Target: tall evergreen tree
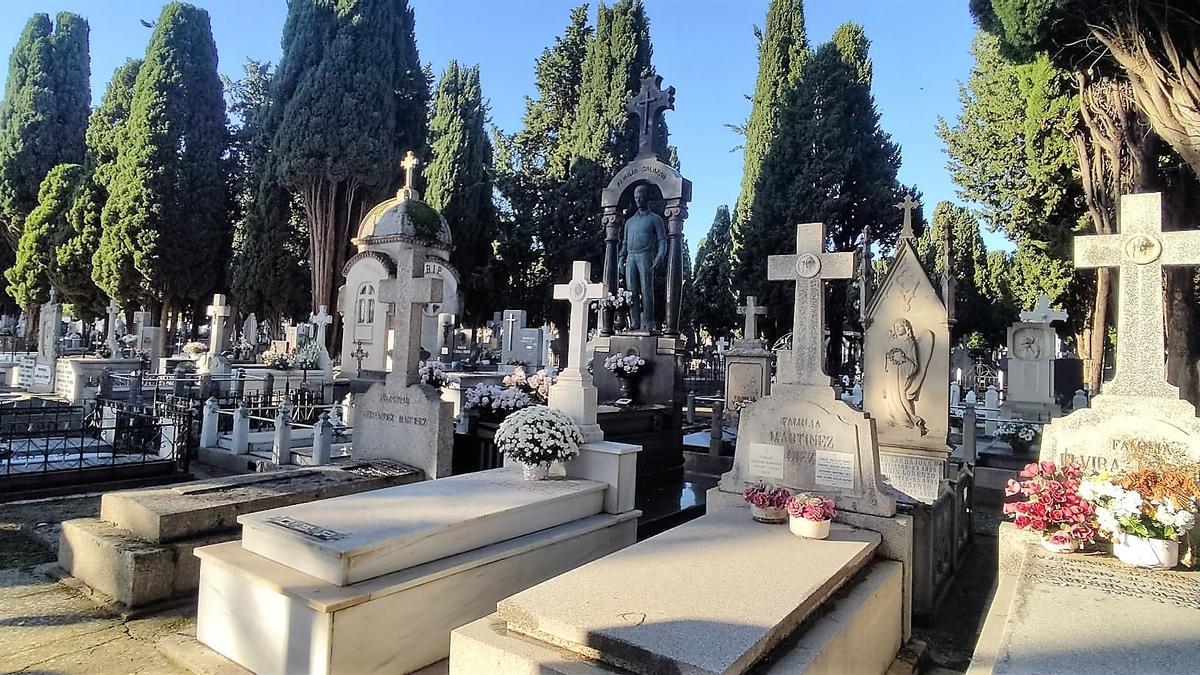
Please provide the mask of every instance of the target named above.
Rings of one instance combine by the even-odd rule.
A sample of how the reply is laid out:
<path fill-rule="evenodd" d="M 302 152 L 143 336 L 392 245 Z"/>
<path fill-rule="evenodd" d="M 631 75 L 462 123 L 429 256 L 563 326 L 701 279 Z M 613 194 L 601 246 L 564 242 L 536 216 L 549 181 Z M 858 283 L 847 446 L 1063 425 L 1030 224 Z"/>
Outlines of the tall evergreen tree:
<path fill-rule="evenodd" d="M 95 257 L 97 282 L 109 295 L 126 301 L 147 300 L 156 311 L 166 302 L 167 308 L 198 307 L 203 297 L 216 288 L 220 270 L 228 262 L 230 197 L 226 180 L 231 168 L 227 160 L 228 137 L 221 83 L 217 73 L 217 55 L 207 11 L 177 1 L 165 6 L 157 23 L 135 83 L 128 121 L 120 136 L 117 159 L 102 217 L 103 235 Z M 137 279 L 130 279 L 129 268 L 137 271 Z"/>
<path fill-rule="evenodd" d="M 407 149 L 424 156 L 429 83 L 417 59 L 413 13 L 406 0 L 297 0 L 290 3 L 282 41 L 283 55 L 276 74 L 271 117 L 276 118 L 272 148 L 280 178 L 302 199 L 310 240 L 312 304 L 333 306 L 334 291 L 354 231 L 365 212 L 396 182 L 400 158 Z"/>
<path fill-rule="evenodd" d="M 767 225 L 755 217 L 754 211 L 764 159 L 776 142 L 780 131 L 779 115 L 799 83 L 810 49 L 806 33 L 803 0 L 772 0 L 769 6 L 764 29 L 755 31 L 759 41 L 758 60 L 759 69 L 752 99 L 750 116 L 745 126 L 744 158 L 743 175 L 732 227 L 733 254 L 738 263 L 735 270 L 741 287 L 762 280 L 751 277 L 765 271 L 765 267 L 752 263 L 750 256 L 759 254 L 752 244 Z"/>
<path fill-rule="evenodd" d="M 480 325 L 489 318 L 497 294 L 491 281 L 489 264 L 496 235 L 496 212 L 493 200 L 493 152 L 491 142 L 485 130 L 487 111 L 481 92 L 479 67 L 462 68 L 453 59 L 448 65 L 438 85 L 434 98 L 434 112 L 430 123 L 431 161 L 425 173 L 426 185 L 425 200 L 441 212 L 451 229 L 454 245 L 450 260 L 461 276 L 460 288 L 465 301 L 463 322 L 469 325 Z"/>
<path fill-rule="evenodd" d="M 0 230 L 14 249 L 23 229 L 24 221 L 37 204 L 40 186 L 48 172 L 58 164 L 83 162 L 84 134 L 90 107 L 89 28 L 87 22 L 76 14 L 59 13 L 53 25 L 47 14 L 36 14 L 28 22 L 9 59 L 9 70 L 3 99 L 0 103 Z"/>
<path fill-rule="evenodd" d="M 850 251 L 868 224 L 876 240 L 889 244 L 894 241 L 902 214 L 894 207 L 903 191 L 896 178 L 900 162 L 899 149 L 879 126 L 879 116 L 868 84 L 871 68 L 860 26 L 846 25 L 834 32 L 834 40 L 819 47 L 806 62 L 800 82 L 778 113 L 779 133 L 763 161 L 752 208 L 755 237 L 743 241 L 737 259 L 745 294 L 757 296 L 768 308 L 778 336 L 790 331 L 793 306 L 791 287 L 766 280 L 766 260 L 769 255 L 794 250 L 795 223 L 825 222 L 830 246 L 835 250 Z M 830 334 L 827 369 L 832 373 L 840 366 L 841 338 L 848 319 L 850 300 L 846 284 L 831 284 L 826 319 Z"/>
<path fill-rule="evenodd" d="M 69 237 L 70 227 L 67 223 L 67 215 L 87 177 L 83 167 L 77 164 L 62 164 L 53 168 L 43 181 L 38 197 L 38 205 L 29 215 L 18 246 L 16 264 L 4 273 L 9 283 L 8 293 L 28 311 L 48 301 L 52 275 L 55 271 L 55 249 Z"/>
<path fill-rule="evenodd" d="M 738 302 L 733 285 L 731 226 L 731 218 L 728 206 L 720 205 L 708 233 L 698 244 L 692 289 L 692 308 L 695 326 L 714 337 L 728 334 L 737 324 L 736 306 Z"/>
<path fill-rule="evenodd" d="M 241 122 L 232 135 L 239 166 L 236 191 L 240 217 L 235 226 L 230 282 L 230 289 L 241 310 L 278 323 L 283 317 L 304 317 L 311 301 L 310 276 L 308 268 L 308 237 L 304 222 L 303 210 L 277 176 L 270 152 L 273 130 L 271 126 L 271 64 L 248 60 L 244 66 L 244 76 L 241 80 L 225 82 L 231 111 Z"/>

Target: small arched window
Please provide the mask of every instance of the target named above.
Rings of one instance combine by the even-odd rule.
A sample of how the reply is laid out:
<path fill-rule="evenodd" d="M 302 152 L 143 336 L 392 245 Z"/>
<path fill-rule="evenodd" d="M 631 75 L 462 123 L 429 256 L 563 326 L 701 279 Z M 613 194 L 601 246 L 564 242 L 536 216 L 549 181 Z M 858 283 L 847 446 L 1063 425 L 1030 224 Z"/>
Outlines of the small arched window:
<path fill-rule="evenodd" d="M 357 295 L 356 308 L 356 323 L 360 325 L 368 325 L 374 323 L 375 315 L 376 293 L 376 289 L 374 284 L 368 282 L 360 285 Z"/>

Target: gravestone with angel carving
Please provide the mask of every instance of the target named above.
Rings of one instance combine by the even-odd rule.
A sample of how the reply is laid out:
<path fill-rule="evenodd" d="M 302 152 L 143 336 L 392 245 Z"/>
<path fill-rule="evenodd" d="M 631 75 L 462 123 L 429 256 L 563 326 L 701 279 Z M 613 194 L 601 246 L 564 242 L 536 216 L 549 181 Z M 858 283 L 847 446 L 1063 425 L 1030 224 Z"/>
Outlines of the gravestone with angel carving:
<path fill-rule="evenodd" d="M 947 442 L 949 429 L 948 389 L 949 375 L 949 314 L 941 295 L 925 270 L 916 251 L 911 219 L 916 202 L 908 198 L 899 207 L 905 211 L 905 223 L 887 274 L 880 282 L 864 313 L 867 325 L 864 341 L 864 408 L 876 421 L 880 451 L 881 473 L 899 496 L 925 502 L 936 499 L 950 448 Z"/>

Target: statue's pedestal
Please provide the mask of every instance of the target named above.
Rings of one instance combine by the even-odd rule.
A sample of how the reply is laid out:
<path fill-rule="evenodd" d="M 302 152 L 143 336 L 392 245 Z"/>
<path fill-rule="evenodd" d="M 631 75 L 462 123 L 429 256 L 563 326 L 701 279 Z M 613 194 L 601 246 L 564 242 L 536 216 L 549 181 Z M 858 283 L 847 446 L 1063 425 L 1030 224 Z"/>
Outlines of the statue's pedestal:
<path fill-rule="evenodd" d="M 683 384 L 685 344 L 683 339 L 655 335 L 619 334 L 599 337 L 594 340 L 593 378 L 601 405 L 599 421 L 604 430 L 605 440 L 641 445 L 643 449 L 638 458 L 638 487 L 681 480 L 683 471 L 682 434 L 682 412 L 686 396 Z M 607 406 L 623 396 L 620 381 L 603 366 L 604 360 L 614 354 L 625 354 L 634 353 L 648 361 L 645 371 L 629 384 L 631 404 L 615 409 Z"/>

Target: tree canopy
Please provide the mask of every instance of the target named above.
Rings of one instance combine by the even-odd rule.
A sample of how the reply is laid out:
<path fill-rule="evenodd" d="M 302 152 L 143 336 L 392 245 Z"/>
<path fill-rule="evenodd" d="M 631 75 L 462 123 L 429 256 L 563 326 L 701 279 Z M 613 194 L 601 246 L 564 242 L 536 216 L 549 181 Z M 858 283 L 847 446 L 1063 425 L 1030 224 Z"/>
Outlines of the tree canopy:
<path fill-rule="evenodd" d="M 707 235 L 698 244 L 693 277 L 690 307 L 695 326 L 714 337 L 726 335 L 737 325 L 736 306 L 738 302 L 733 286 L 733 269 L 731 231 L 731 217 L 728 206 L 722 204 L 718 208 Z"/>

